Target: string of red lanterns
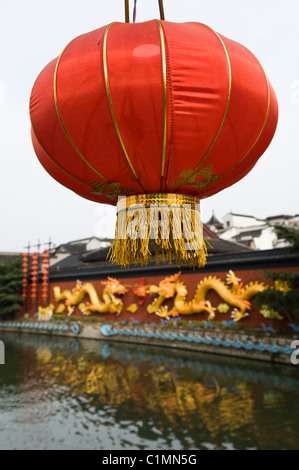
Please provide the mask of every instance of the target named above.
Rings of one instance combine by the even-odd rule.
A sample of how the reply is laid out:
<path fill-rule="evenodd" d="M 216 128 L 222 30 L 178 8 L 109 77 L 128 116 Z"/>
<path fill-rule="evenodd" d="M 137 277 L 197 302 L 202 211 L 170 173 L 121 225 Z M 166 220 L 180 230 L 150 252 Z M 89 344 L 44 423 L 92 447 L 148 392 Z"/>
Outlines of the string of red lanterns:
<path fill-rule="evenodd" d="M 37 297 L 37 290 L 38 270 L 38 254 L 39 253 L 35 252 L 32 254 L 31 271 L 31 297 L 32 299 L 36 299 Z"/>
<path fill-rule="evenodd" d="M 42 296 L 41 296 L 44 302 L 48 299 L 49 291 L 49 250 L 45 249 L 42 256 Z"/>
<path fill-rule="evenodd" d="M 23 253 L 22 256 L 22 270 L 23 274 L 22 283 L 22 293 L 21 295 L 24 300 L 27 298 L 28 280 L 28 255 L 27 253 Z"/>

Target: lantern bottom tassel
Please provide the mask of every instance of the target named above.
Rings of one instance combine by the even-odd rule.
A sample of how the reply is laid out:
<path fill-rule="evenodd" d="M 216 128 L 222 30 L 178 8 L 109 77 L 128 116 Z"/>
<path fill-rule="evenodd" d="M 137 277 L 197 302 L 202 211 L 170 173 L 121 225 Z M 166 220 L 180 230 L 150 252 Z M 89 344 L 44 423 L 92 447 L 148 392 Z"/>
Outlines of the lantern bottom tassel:
<path fill-rule="evenodd" d="M 198 197 L 193 196 L 165 193 L 145 194 L 119 198 L 117 205 L 117 218 L 115 238 L 110 248 L 108 255 L 108 260 L 123 267 L 128 267 L 132 264 L 148 265 L 153 259 L 153 254 L 157 265 L 162 263 L 171 265 L 174 261 L 179 267 L 184 263 L 193 268 L 202 267 L 206 264 L 207 249 L 203 236 L 203 231 L 200 216 L 200 206 Z"/>

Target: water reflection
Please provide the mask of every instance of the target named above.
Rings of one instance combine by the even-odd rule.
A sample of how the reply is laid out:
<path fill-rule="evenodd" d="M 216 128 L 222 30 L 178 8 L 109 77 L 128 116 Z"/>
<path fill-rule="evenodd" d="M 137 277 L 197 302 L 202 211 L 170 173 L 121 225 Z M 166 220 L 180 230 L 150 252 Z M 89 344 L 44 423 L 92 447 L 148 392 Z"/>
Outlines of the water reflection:
<path fill-rule="evenodd" d="M 298 372 L 296 368 L 208 355 L 164 349 L 85 340 L 6 333 L 1 335 L 6 347 L 6 365 L 0 367 L 0 448 L 71 449 L 227 449 L 297 449 L 299 440 Z"/>

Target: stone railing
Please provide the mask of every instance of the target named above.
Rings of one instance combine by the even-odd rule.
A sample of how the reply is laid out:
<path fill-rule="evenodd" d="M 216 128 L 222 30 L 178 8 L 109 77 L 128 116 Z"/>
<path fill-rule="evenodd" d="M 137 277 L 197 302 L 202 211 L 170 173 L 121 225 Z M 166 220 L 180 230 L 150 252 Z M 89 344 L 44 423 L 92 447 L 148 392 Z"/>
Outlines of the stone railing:
<path fill-rule="evenodd" d="M 291 346 L 293 340 L 299 336 L 280 336 L 271 333 L 238 331 L 218 329 L 193 328 L 186 328 L 179 326 L 171 327 L 167 325 L 136 323 L 126 323 L 86 324 L 80 321 L 67 323 L 63 322 L 11 321 L 0 321 L 0 329 L 11 331 L 29 332 L 62 336 L 74 336 L 82 338 L 86 338 L 160 346 L 173 348 L 178 350 L 183 349 L 209 353 L 269 361 L 292 365 L 291 356 L 294 351 Z"/>
<path fill-rule="evenodd" d="M 252 333 L 217 330 L 212 331 L 208 331 L 204 329 L 195 329 L 193 330 L 179 327 L 171 328 L 164 326 L 149 324 L 132 325 L 132 324 L 122 325 L 118 324 L 106 324 L 101 327 L 101 332 L 104 337 L 119 341 L 134 342 L 166 346 L 178 349 L 188 349 L 219 354 L 250 358 L 291 364 L 290 357 L 294 350 L 290 347 L 294 337 L 280 337 L 276 335 L 265 334 L 261 335 Z"/>
<path fill-rule="evenodd" d="M 66 333 L 66 332 L 75 334 L 76 335 L 79 333 L 80 329 L 79 325 L 76 323 L 65 324 L 65 323 L 38 322 L 27 322 L 21 321 L 23 322 L 13 321 L 0 321 L 0 328 L 10 329 L 17 330 L 25 330 L 37 332 L 45 332 Z"/>

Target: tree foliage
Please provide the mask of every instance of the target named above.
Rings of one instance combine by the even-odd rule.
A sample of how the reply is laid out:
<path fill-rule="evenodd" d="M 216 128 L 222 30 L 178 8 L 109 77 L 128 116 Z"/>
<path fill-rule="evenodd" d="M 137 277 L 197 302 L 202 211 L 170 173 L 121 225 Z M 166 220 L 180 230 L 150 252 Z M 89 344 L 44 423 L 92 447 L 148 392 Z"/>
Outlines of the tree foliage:
<path fill-rule="evenodd" d="M 22 279 L 22 274 L 21 259 L 16 260 L 6 260 L 0 262 L 0 316 L 4 316 L 10 314 L 18 312 L 20 310 L 22 303 L 21 291 Z"/>
<path fill-rule="evenodd" d="M 278 290 L 274 288 L 265 290 L 265 291 L 258 293 L 255 297 L 254 302 L 260 309 L 263 314 L 262 309 L 269 311 L 269 318 L 273 318 L 277 317 L 277 313 L 283 317 L 287 317 L 291 321 L 292 321 L 299 317 L 299 291 L 298 286 L 296 289 L 292 288 L 287 291 Z"/>
<path fill-rule="evenodd" d="M 279 317 L 277 316 L 287 317 L 291 322 L 299 318 L 299 272 L 283 272 L 265 271 L 264 276 L 274 282 L 273 288 L 271 288 L 257 294 L 254 299 L 254 303 L 260 308 L 261 313 L 265 312 L 264 316 L 271 319 Z M 299 253 L 299 233 L 284 226 L 274 226 L 275 230 L 279 239 L 284 239 L 291 245 L 292 249 Z"/>
<path fill-rule="evenodd" d="M 274 224 L 274 228 L 278 239 L 280 239 L 284 240 L 289 243 L 292 248 L 296 251 L 299 252 L 299 233 L 295 229 L 291 229 L 285 226 L 275 225 Z"/>

